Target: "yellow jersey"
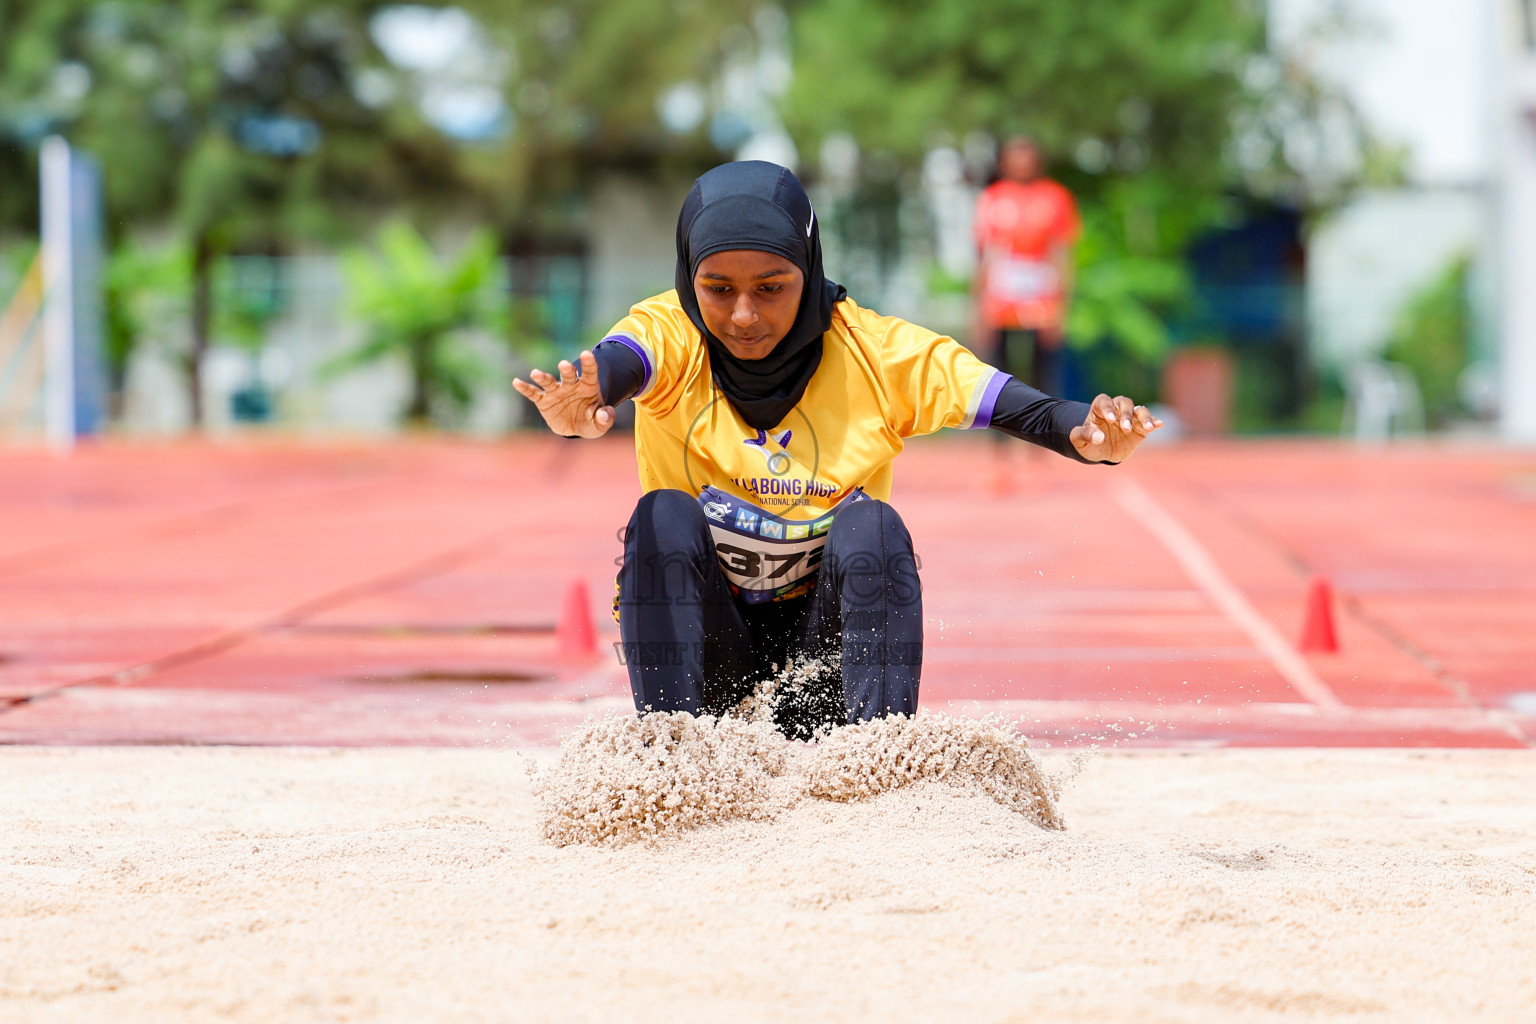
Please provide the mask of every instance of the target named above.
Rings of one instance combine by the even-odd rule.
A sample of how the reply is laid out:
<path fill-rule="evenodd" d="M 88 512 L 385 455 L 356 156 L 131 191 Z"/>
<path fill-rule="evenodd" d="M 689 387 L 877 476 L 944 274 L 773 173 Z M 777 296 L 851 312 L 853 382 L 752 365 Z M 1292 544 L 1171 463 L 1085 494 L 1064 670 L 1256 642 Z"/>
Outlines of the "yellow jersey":
<path fill-rule="evenodd" d="M 796 407 L 772 430 L 750 428 L 711 379 L 706 345 L 672 290 L 637 303 L 603 340 L 625 344 L 640 357 L 646 371 L 636 401 L 635 443 L 642 489 L 680 489 L 698 497 L 714 532 L 723 567 L 739 594 L 749 601 L 781 599 L 801 593 L 818 560 L 826 531 L 840 503 L 869 497 L 890 500 L 893 461 L 908 439 L 947 427 L 984 428 L 990 424 L 994 403 L 1010 376 L 986 364 L 954 340 L 894 317 L 881 316 L 845 298 L 836 305 L 819 365 Z"/>

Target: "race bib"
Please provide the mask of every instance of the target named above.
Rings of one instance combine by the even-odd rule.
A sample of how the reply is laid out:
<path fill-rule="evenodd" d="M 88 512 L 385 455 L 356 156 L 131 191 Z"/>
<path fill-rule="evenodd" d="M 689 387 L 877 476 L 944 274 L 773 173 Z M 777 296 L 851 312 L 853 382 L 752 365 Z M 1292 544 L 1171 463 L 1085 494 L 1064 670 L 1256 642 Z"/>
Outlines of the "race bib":
<path fill-rule="evenodd" d="M 739 596 L 748 603 L 759 603 L 797 596 L 805 590 L 820 567 L 827 534 L 837 513 L 853 502 L 869 499 L 862 490 L 856 490 L 832 509 L 811 520 L 792 520 L 777 516 L 744 499 L 728 495 L 712 487 L 705 487 L 698 498 L 711 528 L 720 565 Z"/>
<path fill-rule="evenodd" d="M 1028 302 L 1053 297 L 1059 292 L 1060 280 L 1056 267 L 1049 263 L 1015 258 L 998 259 L 991 266 L 989 276 L 989 290 L 995 297 L 1014 302 Z"/>

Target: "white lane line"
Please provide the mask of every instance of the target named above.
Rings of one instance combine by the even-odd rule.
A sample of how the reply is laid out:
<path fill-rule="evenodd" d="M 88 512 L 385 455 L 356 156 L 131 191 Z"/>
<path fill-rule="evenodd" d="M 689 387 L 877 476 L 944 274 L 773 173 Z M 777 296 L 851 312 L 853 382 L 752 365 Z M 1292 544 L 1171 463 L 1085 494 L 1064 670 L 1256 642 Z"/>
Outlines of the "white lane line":
<path fill-rule="evenodd" d="M 1190 579 L 1264 655 L 1282 677 L 1306 700 L 1321 707 L 1342 708 L 1343 703 L 1306 660 L 1226 576 L 1207 549 L 1139 484 L 1132 479 L 1120 478 L 1110 484 L 1112 495 L 1129 516 L 1146 527 L 1174 558 Z"/>
<path fill-rule="evenodd" d="M 1257 702 L 1245 704 L 1196 704 L 1190 701 L 1156 704 L 1141 702 L 1020 700 L 954 700 L 933 703 L 932 711 L 942 708 L 952 714 L 967 717 L 997 716 L 1006 719 L 1027 719 L 1050 725 L 1092 720 L 1135 727 L 1148 725 L 1239 726 L 1246 728 L 1299 729 L 1414 729 L 1478 733 L 1501 732 L 1480 710 L 1461 707 L 1350 707 L 1325 708 L 1298 702 Z"/>
<path fill-rule="evenodd" d="M 1105 662 L 1114 663 L 1179 662 L 1202 663 L 1220 661 L 1256 661 L 1264 657 L 1258 649 L 1247 646 L 1211 647 L 1077 647 L 949 646 L 941 642 L 926 642 L 924 649 L 924 664 L 963 664 L 980 663 L 989 665 L 1023 662 L 1052 664 Z"/>

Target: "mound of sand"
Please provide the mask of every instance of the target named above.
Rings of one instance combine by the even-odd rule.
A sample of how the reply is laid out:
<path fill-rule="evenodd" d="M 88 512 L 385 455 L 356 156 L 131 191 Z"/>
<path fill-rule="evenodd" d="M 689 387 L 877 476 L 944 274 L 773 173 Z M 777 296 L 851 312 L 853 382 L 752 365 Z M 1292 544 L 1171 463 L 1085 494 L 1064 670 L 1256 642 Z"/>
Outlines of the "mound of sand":
<path fill-rule="evenodd" d="M 890 717 L 835 730 L 818 745 L 807 769 L 807 792 L 814 796 L 840 801 L 865 799 L 902 787 L 929 780 L 982 791 L 1008 809 L 1050 829 L 1066 827 L 1056 807 L 1060 788 L 1046 777 L 1028 749 L 1026 741 L 1007 732 L 992 720 L 957 719 L 941 713 L 912 717 Z"/>
<path fill-rule="evenodd" d="M 622 842 L 677 833 L 700 826 L 731 820 L 769 817 L 770 778 L 783 772 L 787 761 L 786 741 L 769 724 L 732 718 L 697 717 L 679 712 L 589 721 L 563 744 L 557 764 L 537 779 L 536 787 L 544 812 L 543 835 L 556 844 Z"/>
<path fill-rule="evenodd" d="M 588 722 L 563 744 L 558 762 L 534 783 L 543 813 L 543 835 L 556 844 L 611 844 L 677 835 L 694 828 L 740 819 L 767 821 L 809 797 L 845 802 L 865 799 L 930 780 L 983 793 L 1008 809 L 1047 829 L 1065 827 L 1055 805 L 1060 791 L 1043 773 L 1023 741 L 989 720 L 958 719 L 944 714 L 886 718 L 836 729 L 813 745 L 788 742 L 771 727 L 772 705 L 758 705 L 747 719 L 666 713 Z"/>

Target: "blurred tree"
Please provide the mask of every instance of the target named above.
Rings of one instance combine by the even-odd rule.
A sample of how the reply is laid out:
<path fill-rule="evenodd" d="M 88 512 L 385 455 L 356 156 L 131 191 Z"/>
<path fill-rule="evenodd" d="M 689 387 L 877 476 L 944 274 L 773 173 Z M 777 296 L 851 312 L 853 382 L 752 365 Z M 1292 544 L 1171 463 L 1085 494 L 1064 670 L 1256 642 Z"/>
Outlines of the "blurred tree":
<path fill-rule="evenodd" d="M 806 142 L 816 144 L 830 131 L 848 132 L 864 146 L 915 158 L 945 137 L 956 141 L 969 132 L 1028 133 L 1056 158 L 1076 159 L 1093 171 L 1161 172 L 1206 189 L 1218 188 L 1227 178 L 1220 157 L 1245 94 L 1242 78 L 1246 58 L 1263 51 L 1263 8 L 1251 0 L 1146 0 L 1112 5 L 1036 0 L 974 0 L 961 4 L 934 4 L 913 0 L 804 0 L 795 14 L 796 76 L 786 104 L 790 127 Z"/>
<path fill-rule="evenodd" d="M 726 57 L 750 45 L 756 0 L 467 0 L 459 5 L 400 5 L 367 0 L 9 0 L 0 7 L 0 228 L 35 229 L 35 150 L 44 135 L 56 132 L 103 158 L 111 231 L 173 224 L 190 257 L 189 391 L 195 416 L 202 414 L 196 380 L 214 323 L 215 269 L 221 253 L 282 250 L 305 238 L 331 242 L 351 236 L 383 208 L 487 220 L 506 237 L 572 232 L 580 222 L 579 194 L 595 175 L 611 170 L 683 180 L 719 159 L 706 110 L 664 126 L 658 100 L 669 88 L 707 99 Z M 390 53 L 381 23 L 401 17 L 471 19 L 480 77 L 468 82 L 462 55 L 428 68 L 408 27 L 394 36 L 402 52 Z M 499 96 L 500 113 L 472 132 L 456 129 L 466 105 L 485 107 L 487 88 Z"/>
<path fill-rule="evenodd" d="M 17 149 L 33 149 L 45 134 L 58 133 L 103 159 L 109 215 L 115 234 L 124 226 L 173 224 L 190 254 L 188 394 L 195 423 L 202 419 L 199 377 L 214 318 L 214 271 L 220 255 L 239 248 L 280 249 L 301 238 L 334 238 L 352 214 L 368 215 L 383 201 L 451 194 L 456 187 L 450 145 L 408 104 L 365 93 L 357 84 L 370 69 L 386 75 L 390 69 L 369 35 L 369 18 L 385 4 L 360 1 L 319 3 L 302 0 L 189 0 L 177 4 L 92 0 L 14 0 L 0 10 L 0 121 L 10 152 L 0 163 L 1 184 L 33 195 L 33 170 L 19 183 Z M 8 216 L 35 217 L 35 205 L 21 200 L 0 208 Z"/>
<path fill-rule="evenodd" d="M 1221 157 L 1245 101 L 1244 60 L 1263 50 L 1263 10 L 1245 0 L 1144 0 L 1122 5 L 1065 4 L 1052 0 L 976 0 L 963 4 L 926 4 L 911 0 L 805 0 L 795 18 L 796 76 L 787 101 L 787 120 L 806 148 L 833 132 L 849 134 L 865 151 L 912 166 L 929 150 L 942 143 L 976 149 L 974 139 L 1028 134 L 1052 157 L 1052 172 L 1080 198 L 1084 224 L 1067 337 L 1080 349 L 1109 345 L 1148 365 L 1160 360 L 1169 342 L 1167 316 L 1191 298 L 1183 252 L 1193 233 L 1221 218 L 1223 190 L 1235 177 Z"/>
<path fill-rule="evenodd" d="M 1471 310 L 1468 294 L 1471 259 L 1462 254 L 1456 258 L 1432 281 L 1411 297 L 1397 317 L 1387 346 L 1383 354 L 1386 359 L 1407 365 L 1416 379 L 1423 399 L 1427 421 L 1431 427 L 1442 427 L 1465 410 L 1460 395 L 1461 378 L 1470 360 Z"/>
<path fill-rule="evenodd" d="M 1084 208 L 1082 236 L 1074 254 L 1077 267 L 1067 326 L 1068 341 L 1077 348 L 1090 348 L 1107 342 L 1116 345 L 1129 357 L 1154 366 L 1161 361 L 1170 344 L 1169 319 L 1188 308 L 1192 298 L 1192 278 L 1182 255 L 1183 247 L 1197 227 L 1218 218 L 1221 196 L 1201 193 L 1179 195 L 1163 177 L 1146 176 L 1107 183 L 1096 199 Z"/>
<path fill-rule="evenodd" d="M 119 242 L 107 259 L 103 281 L 104 344 L 107 363 L 108 390 L 114 416 L 120 415 L 132 355 L 145 341 L 159 345 L 190 374 L 189 355 L 176 340 L 183 336 L 193 288 L 191 251 L 179 242 L 149 245 L 131 238 Z M 276 281 L 261 289 L 236 279 L 237 261 L 242 257 L 221 257 L 211 271 L 211 335 L 255 354 L 265 340 L 266 328 L 278 311 L 273 301 Z M 271 261 L 245 256 L 264 264 L 268 273 L 275 270 Z"/>
<path fill-rule="evenodd" d="M 410 373 L 410 390 L 404 417 L 419 426 L 438 416 L 446 419 L 462 412 L 472 400 L 475 382 L 489 371 L 467 345 L 453 344 L 455 333 L 476 328 L 504 334 L 508 323 L 508 303 L 497 274 L 499 262 L 494 234 L 482 230 L 471 237 L 454 260 L 444 265 L 437 259 L 427 241 L 410 225 L 397 221 L 380 230 L 376 252 L 356 248 L 343 254 L 343 266 L 353 310 L 369 327 L 363 343 L 327 366 L 327 373 L 337 373 L 385 358 L 404 357 Z"/>
<path fill-rule="evenodd" d="M 176 245 L 149 247 L 130 240 L 116 246 L 107 258 L 103 280 L 103 322 L 109 399 L 113 416 L 121 415 L 128 370 L 133 353 L 138 344 L 158 328 L 163 329 L 175 316 L 184 315 L 191 276 L 186 248 Z"/>
<path fill-rule="evenodd" d="M 1106 347 L 1149 365 L 1159 361 L 1171 339 L 1167 324 L 1193 300 L 1185 253 L 1197 234 L 1239 220 L 1238 193 L 1302 204 L 1337 201 L 1351 177 L 1372 171 L 1372 150 L 1352 109 L 1299 65 L 1267 51 L 1261 0 L 1141 0 L 1119 4 L 1064 3 L 1059 0 L 978 0 L 943 5 L 910 0 L 805 0 L 794 7 L 795 77 L 785 104 L 786 120 L 804 152 L 815 153 L 828 137 L 850 136 L 866 156 L 859 164 L 864 179 L 895 162 L 910 172 L 937 145 L 964 149 L 976 178 L 985 175 L 986 142 L 1015 134 L 1031 135 L 1050 159 L 1050 173 L 1072 189 L 1082 206 L 1084 224 L 1068 335 L 1077 348 Z"/>
<path fill-rule="evenodd" d="M 494 50 L 505 55 L 512 70 L 504 84 L 509 126 L 502 137 L 462 151 L 462 167 L 481 195 L 489 196 L 497 220 L 510 232 L 568 231 L 577 200 L 602 173 L 621 171 L 652 180 L 688 179 L 721 160 L 721 151 L 711 139 L 711 111 L 720 104 L 719 72 L 730 56 L 755 46 L 753 15 L 765 6 L 760 0 L 465 0 L 462 7 L 476 16 Z M 668 125 L 662 117 L 663 97 L 675 89 L 698 104 Z"/>

